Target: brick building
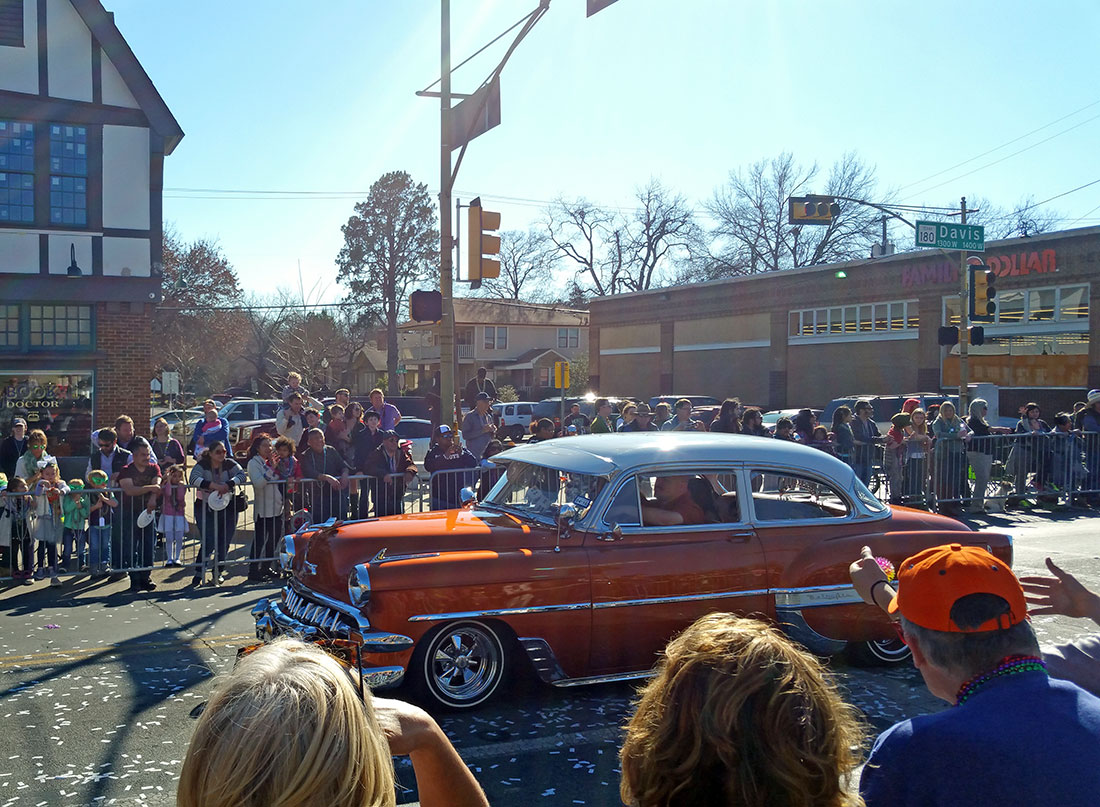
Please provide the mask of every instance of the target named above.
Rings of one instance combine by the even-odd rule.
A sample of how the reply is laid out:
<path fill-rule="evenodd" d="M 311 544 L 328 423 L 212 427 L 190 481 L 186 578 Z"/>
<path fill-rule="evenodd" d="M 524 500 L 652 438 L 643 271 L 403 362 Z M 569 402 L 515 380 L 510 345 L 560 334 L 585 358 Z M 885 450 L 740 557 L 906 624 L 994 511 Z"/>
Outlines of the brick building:
<path fill-rule="evenodd" d="M 85 457 L 90 451 L 90 431 L 124 412 L 134 417 L 140 431 L 147 429 L 153 310 L 160 297 L 163 160 L 184 137 L 181 129 L 117 28 L 113 16 L 96 0 L 3 0 L 0 4 L 0 433 L 5 433 L 17 413 L 48 433 L 49 451 L 60 457 Z"/>
<path fill-rule="evenodd" d="M 742 401 L 777 408 L 823 405 L 833 398 L 856 394 L 891 394 L 958 389 L 958 349 L 939 346 L 938 328 L 960 323 L 958 258 L 931 249 L 890 256 L 602 298 L 591 302 L 590 379 L 602 394 L 643 397 L 673 393 L 739 396 Z M 1070 407 L 1090 388 L 1100 387 L 1100 317 L 1091 319 L 1092 299 L 1100 300 L 1100 228 L 1092 227 L 988 243 L 982 259 L 997 274 L 996 321 L 985 326 L 985 345 L 971 348 L 969 381 L 998 386 L 1001 415 L 1014 416 L 1019 404 L 1035 399 L 1049 413 Z"/>

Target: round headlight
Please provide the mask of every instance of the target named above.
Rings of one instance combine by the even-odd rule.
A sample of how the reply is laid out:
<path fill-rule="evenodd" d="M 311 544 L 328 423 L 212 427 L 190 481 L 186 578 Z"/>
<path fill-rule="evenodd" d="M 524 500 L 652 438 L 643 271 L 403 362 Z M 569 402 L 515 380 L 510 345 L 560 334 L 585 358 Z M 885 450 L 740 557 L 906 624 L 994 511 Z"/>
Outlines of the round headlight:
<path fill-rule="evenodd" d="M 352 604 L 360 609 L 365 606 L 369 600 L 370 588 L 369 572 L 367 564 L 359 564 L 353 568 L 349 575 L 348 585 L 349 597 Z"/>

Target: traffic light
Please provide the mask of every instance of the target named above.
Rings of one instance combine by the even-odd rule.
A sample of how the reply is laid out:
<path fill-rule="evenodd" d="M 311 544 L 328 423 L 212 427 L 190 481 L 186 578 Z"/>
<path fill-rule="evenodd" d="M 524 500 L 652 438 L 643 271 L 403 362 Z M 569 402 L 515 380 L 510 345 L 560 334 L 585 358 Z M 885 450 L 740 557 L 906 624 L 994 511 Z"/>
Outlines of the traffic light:
<path fill-rule="evenodd" d="M 955 326 L 944 326 L 938 328 L 938 344 L 942 346 L 952 346 L 959 343 L 959 329 Z"/>
<path fill-rule="evenodd" d="M 479 197 L 470 202 L 467 234 L 468 256 L 468 278 L 473 289 L 479 288 L 483 278 L 498 278 L 501 270 L 499 261 L 491 257 L 484 257 L 498 255 L 500 251 L 500 237 L 492 233 L 500 229 L 501 217 L 499 213 L 483 210 Z"/>
<path fill-rule="evenodd" d="M 993 322 L 996 310 L 994 299 L 996 293 L 995 284 L 996 274 L 985 265 L 971 265 L 969 268 L 970 272 L 969 295 L 969 316 L 971 321 L 986 322 Z"/>
<path fill-rule="evenodd" d="M 969 328 L 969 341 L 971 345 L 978 346 L 983 346 L 985 341 L 984 328 L 976 325 Z"/>
<path fill-rule="evenodd" d="M 840 206 L 833 197 L 825 196 L 809 195 L 805 197 L 792 197 L 788 198 L 789 210 L 789 223 L 793 225 L 829 225 L 841 212 Z"/>
<path fill-rule="evenodd" d="M 413 321 L 424 322 L 437 322 L 442 320 L 442 301 L 441 292 L 437 290 L 413 291 L 410 298 L 410 317 Z"/>

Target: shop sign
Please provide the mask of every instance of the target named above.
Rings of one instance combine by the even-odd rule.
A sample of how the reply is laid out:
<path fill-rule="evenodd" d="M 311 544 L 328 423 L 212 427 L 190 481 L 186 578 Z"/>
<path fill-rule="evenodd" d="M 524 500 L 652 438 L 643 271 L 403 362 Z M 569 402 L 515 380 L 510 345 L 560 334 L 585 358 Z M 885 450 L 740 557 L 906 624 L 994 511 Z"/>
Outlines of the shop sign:
<path fill-rule="evenodd" d="M 31 429 L 41 429 L 47 434 L 47 450 L 56 456 L 87 455 L 90 443 L 93 376 L 91 372 L 11 372 L 0 372 L 0 435 L 8 432 L 12 418 L 18 416 L 26 419 Z"/>
<path fill-rule="evenodd" d="M 985 256 L 986 265 L 1000 277 L 1014 277 L 1057 272 L 1056 252 L 1053 248 L 1040 251 L 1031 251 L 993 256 Z M 959 267 L 957 262 L 946 260 L 918 262 L 902 267 L 902 288 L 911 288 L 944 283 L 959 284 Z"/>

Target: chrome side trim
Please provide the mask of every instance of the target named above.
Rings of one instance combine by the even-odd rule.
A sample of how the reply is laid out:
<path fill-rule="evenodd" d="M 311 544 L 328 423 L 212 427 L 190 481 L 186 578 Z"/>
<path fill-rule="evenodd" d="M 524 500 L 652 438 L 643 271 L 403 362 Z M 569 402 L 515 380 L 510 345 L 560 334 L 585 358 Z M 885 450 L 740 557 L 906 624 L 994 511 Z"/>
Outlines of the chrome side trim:
<path fill-rule="evenodd" d="M 770 593 L 770 589 L 759 589 L 757 590 L 735 591 L 718 592 L 694 595 L 682 595 L 631 600 L 611 601 L 593 603 L 593 609 L 601 609 L 621 607 L 629 607 L 658 604 L 695 601 L 702 601 L 719 599 L 766 595 Z"/>
<path fill-rule="evenodd" d="M 373 566 L 378 566 L 389 562 L 427 558 L 438 557 L 443 553 L 440 552 L 426 552 L 422 553 L 415 553 L 399 555 L 384 555 L 380 558 L 377 556 L 369 562 Z"/>
<path fill-rule="evenodd" d="M 313 591 L 304 586 L 296 578 L 291 578 L 289 588 L 304 598 L 324 605 L 352 619 L 360 631 L 370 631 L 369 621 L 357 610 L 348 604 L 328 597 Z M 283 588 L 284 596 L 288 589 Z"/>
<path fill-rule="evenodd" d="M 852 585 L 839 584 L 834 585 L 780 589 L 774 589 L 776 608 L 796 609 L 864 603 Z"/>
<path fill-rule="evenodd" d="M 507 616 L 564 611 L 587 610 L 593 606 L 587 602 L 539 606 L 529 606 L 490 610 L 413 615 L 408 618 L 408 622 L 421 622 L 503 616 Z"/>
<path fill-rule="evenodd" d="M 575 686 L 636 680 L 653 677 L 657 671 L 651 670 L 612 674 L 579 678 L 565 679 L 552 682 L 553 686 L 566 688 Z"/>

